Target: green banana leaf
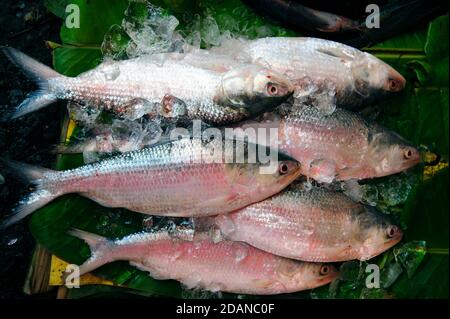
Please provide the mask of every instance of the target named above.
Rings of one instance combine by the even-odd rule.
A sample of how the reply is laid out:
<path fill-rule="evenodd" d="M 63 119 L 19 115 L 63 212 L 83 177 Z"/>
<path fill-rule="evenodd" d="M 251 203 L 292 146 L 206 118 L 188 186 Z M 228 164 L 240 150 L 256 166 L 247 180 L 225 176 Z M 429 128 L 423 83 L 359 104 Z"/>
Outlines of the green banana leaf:
<path fill-rule="evenodd" d="M 281 296 L 296 298 L 431 298 L 448 297 L 448 169 L 443 169 L 435 174 L 424 175 L 424 165 L 406 173 L 365 182 L 363 188 L 382 211 L 394 215 L 405 231 L 405 240 L 393 249 L 367 262 L 349 262 L 341 264 L 342 278 L 330 285 L 306 292 Z M 409 81 L 404 93 L 391 99 L 380 102 L 377 121 L 430 151 L 437 153 L 448 162 L 448 15 L 436 19 L 430 24 L 388 40 L 366 50 L 385 60 L 399 70 Z M 104 55 L 112 54 L 116 58 L 121 58 L 130 38 L 121 26 L 123 20 L 139 25 L 144 24 L 149 14 L 145 3 L 125 0 L 45 0 L 49 10 L 64 20 L 66 16 L 65 8 L 69 2 L 80 6 L 80 29 L 71 29 L 61 26 L 61 44 L 52 43 L 55 69 L 65 75 L 75 76 L 96 66 Z M 109 237 L 120 237 L 144 229 L 144 216 L 121 209 L 105 208 L 77 195 L 65 195 L 34 213 L 30 221 L 30 229 L 35 238 L 52 253 L 69 262 L 79 264 L 89 257 L 90 251 L 86 244 L 66 234 L 68 228 L 75 227 Z M 168 0 L 155 0 L 152 4 L 164 8 L 157 13 L 163 16 L 175 15 L 179 21 L 178 30 L 185 35 L 197 31 L 207 40 L 211 25 L 218 31 L 214 35 L 232 34 L 251 38 L 267 36 L 294 36 L 298 34 L 273 24 L 254 13 L 239 0 L 222 1 Z M 85 287 L 71 293 L 73 298 L 109 293 L 135 293 L 141 296 L 216 297 L 210 294 L 198 294 L 184 290 L 175 281 L 158 281 L 123 262 L 114 262 L 98 269 L 94 273 L 130 289 L 111 287 Z M 382 286 L 376 290 L 365 287 L 365 268 L 368 263 L 376 263 L 380 269 Z M 59 157 L 57 169 L 68 169 L 82 164 L 82 156 L 67 155 Z M 212 42 L 202 40 L 202 47 L 209 47 Z M 236 298 L 231 294 L 225 294 L 221 297 Z"/>

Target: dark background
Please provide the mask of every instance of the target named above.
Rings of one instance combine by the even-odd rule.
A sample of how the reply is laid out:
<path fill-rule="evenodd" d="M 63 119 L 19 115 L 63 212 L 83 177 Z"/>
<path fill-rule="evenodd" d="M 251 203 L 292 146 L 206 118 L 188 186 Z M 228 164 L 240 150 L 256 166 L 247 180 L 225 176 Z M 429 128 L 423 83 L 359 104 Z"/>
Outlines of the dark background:
<path fill-rule="evenodd" d="M 2 0 L 0 18 L 0 45 L 6 45 L 14 47 L 26 53 L 37 60 L 51 66 L 52 61 L 51 51 L 46 46 L 45 41 L 50 40 L 58 42 L 59 36 L 60 21 L 46 10 L 41 1 L 31 0 Z M 55 156 L 49 153 L 49 148 L 58 142 L 60 131 L 60 125 L 61 105 L 56 104 L 7 123 L 0 123 L 0 156 L 41 166 L 52 167 L 55 161 Z M 35 243 L 33 238 L 29 231 L 25 220 L 4 230 L 0 230 L 0 299 L 15 299 L 30 298 L 21 291 L 25 280 Z M 28 79 L 0 53 L 0 117 L 21 103 L 28 93 L 37 87 Z M 5 216 L 26 192 L 26 187 L 10 177 L 0 166 L 0 171 L 6 182 L 0 185 L 0 219 Z"/>

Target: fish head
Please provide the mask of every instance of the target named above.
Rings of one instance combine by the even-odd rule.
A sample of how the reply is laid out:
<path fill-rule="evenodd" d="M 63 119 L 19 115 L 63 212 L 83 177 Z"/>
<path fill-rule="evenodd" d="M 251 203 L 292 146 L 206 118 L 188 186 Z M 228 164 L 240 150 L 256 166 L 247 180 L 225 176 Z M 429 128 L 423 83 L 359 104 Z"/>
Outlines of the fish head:
<path fill-rule="evenodd" d="M 284 76 L 276 72 L 260 66 L 252 65 L 248 65 L 236 68 L 224 74 L 222 80 L 222 90 L 223 95 L 221 98 L 222 102 L 232 107 L 239 108 L 243 108 L 250 115 L 258 114 L 280 104 L 293 94 L 294 90 L 293 84 Z"/>
<path fill-rule="evenodd" d="M 368 163 L 372 171 L 374 177 L 381 177 L 401 172 L 414 166 L 420 162 L 421 158 L 419 150 L 408 141 L 393 131 L 388 130 L 375 125 L 369 130 L 368 141 L 369 146 L 367 156 Z"/>
<path fill-rule="evenodd" d="M 298 177 L 301 175 L 301 164 L 296 160 L 284 155 L 279 154 L 278 160 L 273 162 L 268 165 L 270 166 L 265 165 L 259 167 L 259 173 L 257 176 L 259 183 L 261 192 L 273 194 L 279 191 L 287 186 L 291 183 Z"/>
<path fill-rule="evenodd" d="M 403 233 L 401 229 L 391 221 L 389 217 L 380 213 L 371 207 L 362 206 L 364 207 L 358 214 L 356 218 L 359 235 L 357 237 L 360 244 L 360 252 L 361 260 L 366 260 L 376 256 L 396 245 L 403 237 Z"/>
<path fill-rule="evenodd" d="M 366 97 L 380 96 L 388 95 L 402 91 L 406 84 L 405 78 L 397 71 L 388 64 L 373 56 L 367 53 L 364 53 L 354 61 L 352 68 L 352 73 L 354 78 L 355 88 L 356 90 L 361 96 Z"/>
<path fill-rule="evenodd" d="M 263 199 L 268 197 L 282 190 L 297 178 L 301 173 L 301 166 L 299 162 L 285 155 L 279 154 L 277 156 L 270 159 L 271 155 L 265 160 L 258 159 L 250 162 L 252 156 L 248 156 L 245 160 L 245 163 L 235 163 L 229 164 L 232 172 L 234 172 L 229 175 L 233 176 L 233 184 L 236 192 L 242 195 L 246 194 Z"/>
<path fill-rule="evenodd" d="M 339 271 L 333 264 L 292 261 L 291 260 L 287 263 L 280 264 L 277 270 L 278 277 L 285 287 L 303 287 L 303 289 L 310 289 L 327 284 L 339 277 Z"/>

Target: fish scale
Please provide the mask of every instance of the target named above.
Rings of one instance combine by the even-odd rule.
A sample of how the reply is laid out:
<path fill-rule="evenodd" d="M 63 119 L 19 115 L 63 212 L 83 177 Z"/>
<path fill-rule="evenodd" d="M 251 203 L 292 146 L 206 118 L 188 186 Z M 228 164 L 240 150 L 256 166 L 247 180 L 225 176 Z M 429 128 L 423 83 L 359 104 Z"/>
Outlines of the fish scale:
<path fill-rule="evenodd" d="M 350 166 L 362 166 L 365 153 L 368 147 L 368 127 L 366 122 L 358 115 L 338 109 L 334 112 L 332 116 L 324 116 L 314 108 L 306 107 L 284 118 L 281 127 L 281 134 L 283 134 L 280 145 L 280 150 L 290 149 L 300 153 L 300 149 L 305 150 L 304 154 L 311 153 L 311 158 L 306 165 L 310 164 L 316 159 L 320 159 L 327 158 L 327 154 L 333 154 L 333 159 L 338 165 L 337 170 Z"/>
<path fill-rule="evenodd" d="M 265 62 L 278 69 L 290 70 L 291 74 L 301 74 L 304 76 L 310 76 L 314 79 L 322 81 L 329 79 L 337 85 L 337 92 L 343 92 L 346 88 L 346 83 L 353 81 L 353 77 L 347 63 L 343 59 L 340 63 L 336 63 L 336 58 L 332 56 L 317 51 L 318 46 L 324 50 L 336 47 L 335 43 L 330 41 L 316 41 L 316 39 L 309 39 L 305 38 L 304 41 L 286 38 L 282 43 L 284 52 L 296 52 L 301 55 L 296 55 L 289 59 L 279 59 L 273 60 L 274 50 L 278 49 L 270 38 L 264 38 L 255 42 L 242 52 L 243 57 L 247 54 L 252 57 L 259 57 L 263 63 Z M 294 65 L 292 65 L 292 58 L 296 61 Z M 301 50 L 299 53 L 299 42 L 301 45 Z M 310 65 L 316 65 L 312 69 Z"/>
<path fill-rule="evenodd" d="M 397 243 L 403 237 L 400 229 L 392 223 L 389 219 L 373 209 L 352 201 L 343 194 L 316 187 L 306 190 L 292 187 L 282 193 L 229 214 L 203 219 L 199 227 L 218 227 L 225 239 L 246 242 L 258 248 L 283 257 L 312 262 L 335 262 L 355 259 L 364 260 L 374 257 Z M 388 234 L 392 230 L 394 234 Z"/>
<path fill-rule="evenodd" d="M 88 272 L 106 263 L 117 260 L 129 260 L 130 264 L 141 270 L 149 272 L 154 279 L 173 279 L 179 281 L 189 288 L 201 288 L 212 291 L 220 291 L 238 293 L 266 295 L 299 291 L 314 288 L 329 283 L 338 276 L 338 271 L 331 265 L 316 263 L 309 263 L 296 261 L 274 255 L 255 248 L 244 243 L 229 241 L 223 241 L 215 243 L 205 234 L 197 233 L 191 241 L 181 240 L 173 237 L 164 231 L 153 233 L 141 233 L 130 235 L 122 239 L 113 241 L 79 230 L 71 230 L 70 234 L 86 241 L 91 248 L 91 257 L 80 266 L 80 275 Z"/>
<path fill-rule="evenodd" d="M 279 133 L 265 140 L 260 138 L 258 142 L 275 147 L 281 152 L 293 157 L 302 163 L 302 173 L 320 182 L 329 183 L 335 180 L 365 179 L 385 176 L 397 173 L 412 167 L 420 162 L 420 153 L 411 143 L 392 131 L 382 127 L 372 122 L 367 121 L 358 114 L 350 111 L 338 108 L 331 114 L 325 115 L 315 107 L 307 105 L 288 105 L 292 108 L 289 113 L 281 116 L 276 114 L 266 115 L 254 120 L 248 120 L 235 125 L 234 128 L 253 129 L 257 132 L 259 128 L 277 128 Z M 245 133 L 237 132 L 237 138 L 242 139 Z M 254 138 L 249 135 L 249 141 L 256 142 Z"/>
<path fill-rule="evenodd" d="M 266 198 L 280 191 L 301 174 L 301 165 L 296 161 L 281 154 L 276 156 L 278 166 L 272 172 L 262 173 L 261 168 L 269 164 L 258 160 L 254 163 L 231 163 L 227 162 L 237 151 L 237 145 L 227 146 L 231 144 L 218 139 L 206 142 L 194 139 L 182 139 L 161 144 L 109 158 L 101 161 L 65 171 L 53 171 L 11 161 L 3 160 L 11 169 L 25 176 L 27 180 L 37 185 L 38 191 L 25 198 L 15 210 L 15 214 L 6 221 L 6 226 L 30 214 L 55 198 L 68 193 L 78 193 L 107 207 L 120 207 L 145 214 L 183 217 L 212 215 L 225 213 Z"/>
<path fill-rule="evenodd" d="M 323 39 L 304 37 L 269 37 L 252 40 L 235 39 L 224 42 L 221 46 L 210 50 L 217 53 L 230 55 L 242 62 L 249 62 L 259 64 L 272 69 L 287 76 L 296 86 L 296 94 L 302 94 L 304 86 L 311 84 L 321 91 L 331 86 L 335 92 L 336 104 L 342 108 L 355 109 L 363 106 L 369 102 L 400 91 L 404 88 L 406 81 L 403 76 L 390 66 L 374 56 L 338 42 Z"/>
<path fill-rule="evenodd" d="M 22 68 L 24 72 L 35 80 L 40 88 L 21 103 L 9 117 L 16 118 L 44 107 L 60 99 L 68 100 L 89 108 L 111 111 L 118 116 L 133 120 L 140 118 L 147 114 L 154 116 L 158 114 L 167 117 L 177 117 L 180 111 L 187 120 L 200 119 L 210 124 L 224 124 L 238 121 L 271 109 L 286 100 L 293 92 L 293 85 L 286 77 L 274 71 L 249 63 L 242 63 L 226 72 L 221 72 L 216 68 L 202 67 L 201 62 L 197 67 L 192 59 L 183 60 L 184 54 L 158 54 L 120 61 L 105 61 L 92 70 L 83 73 L 76 77 L 66 77 L 12 48 L 2 47 L 0 48 L 11 61 Z"/>
<path fill-rule="evenodd" d="M 160 104 L 165 94 L 177 96 L 186 103 L 189 114 L 192 118 L 207 115 L 212 116 L 206 120 L 219 120 L 228 115 L 224 112 L 220 112 L 212 99 L 221 91 L 221 78 L 219 74 L 191 66 L 187 64 L 177 63 L 167 60 L 162 66 L 144 57 L 129 61 L 117 62 L 114 67 L 118 69 L 119 75 L 111 81 L 104 75 L 112 71 L 104 70 L 110 67 L 108 62 L 76 78 L 67 78 L 63 80 L 54 80 L 59 82 L 61 94 L 56 94 L 59 99 L 89 101 L 96 97 L 100 103 L 112 108 L 116 105 L 122 105 L 137 97 L 141 98 L 152 104 Z"/>

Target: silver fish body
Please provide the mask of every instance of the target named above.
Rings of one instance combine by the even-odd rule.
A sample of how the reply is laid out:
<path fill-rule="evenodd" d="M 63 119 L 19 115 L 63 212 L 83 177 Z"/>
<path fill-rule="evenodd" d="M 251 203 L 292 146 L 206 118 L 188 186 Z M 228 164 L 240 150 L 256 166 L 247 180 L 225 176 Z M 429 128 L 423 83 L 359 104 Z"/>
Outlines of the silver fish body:
<path fill-rule="evenodd" d="M 159 106 L 167 104 L 167 100 L 173 96 L 185 103 L 188 119 L 201 119 L 206 122 L 215 124 L 236 122 L 249 116 L 254 113 L 247 103 L 228 98 L 236 93 L 241 97 L 257 98 L 262 110 L 267 104 L 265 100 L 271 100 L 272 107 L 282 102 L 284 97 L 288 97 L 290 93 L 289 84 L 285 82 L 287 86 L 282 98 L 267 96 L 267 99 L 256 92 L 251 91 L 250 82 L 265 95 L 268 91 L 264 88 L 272 83 L 267 77 L 274 72 L 253 65 L 243 66 L 237 69 L 233 69 L 231 76 L 242 80 L 239 84 L 245 86 L 242 90 L 249 88 L 247 92 L 228 90 L 227 74 L 223 74 L 193 66 L 189 64 L 170 59 L 163 61 L 161 65 L 144 57 L 124 61 L 103 63 L 95 69 L 87 72 L 75 78 L 60 80 L 55 79 L 50 86 L 58 98 L 67 100 L 86 101 L 95 105 L 104 105 L 107 109 L 111 109 L 116 113 L 124 113 L 131 118 L 137 118 Z"/>
<path fill-rule="evenodd" d="M 333 84 L 336 96 L 336 104 L 341 107 L 353 109 L 361 106 L 371 100 L 400 91 L 404 88 L 406 80 L 399 73 L 387 64 L 374 56 L 338 42 L 315 38 L 301 37 L 280 37 L 272 38 L 268 37 L 254 40 L 231 40 L 220 47 L 212 49 L 216 52 L 232 56 L 239 60 L 259 64 L 277 71 L 287 76 L 296 86 L 296 94 L 301 91 L 306 82 L 311 82 L 320 88 L 326 87 Z"/>
<path fill-rule="evenodd" d="M 80 266 L 80 274 L 85 273 L 113 260 L 129 260 L 130 264 L 141 270 L 149 272 L 154 279 L 175 279 L 189 288 L 200 288 L 215 292 L 219 291 L 237 293 L 266 295 L 293 292 L 317 287 L 329 283 L 338 276 L 338 272 L 332 265 L 316 263 L 308 263 L 291 260 L 270 254 L 243 243 L 229 241 L 213 242 L 204 234 L 196 234 L 192 242 L 173 238 L 165 232 L 147 233 L 140 233 L 128 236 L 122 239 L 111 241 L 101 237 L 78 230 L 73 230 L 69 233 L 86 241 L 90 246 L 92 251 L 90 259 Z"/>
<path fill-rule="evenodd" d="M 297 109 L 293 109 L 291 113 L 283 116 L 269 115 L 258 120 L 249 120 L 236 125 L 240 130 L 236 131 L 237 136 L 243 137 L 246 129 L 253 129 L 256 133 L 259 128 L 269 131 L 272 127 L 277 133 L 259 140 L 258 143 L 265 141 L 264 145 L 269 145 L 301 162 L 303 174 L 320 182 L 330 183 L 335 180 L 366 179 L 385 176 L 397 173 L 412 167 L 420 162 L 420 153 L 412 144 L 394 132 L 366 120 L 359 115 L 339 108 L 329 115 L 322 114 L 317 108 L 310 106 L 302 106 Z M 249 141 L 256 141 L 251 135 Z"/>
<path fill-rule="evenodd" d="M 235 122 L 270 109 L 281 103 L 293 93 L 293 85 L 284 76 L 260 66 L 251 64 L 242 64 L 225 73 L 183 62 L 182 59 L 167 58 L 163 55 L 145 56 L 123 61 L 105 61 L 94 69 L 73 78 L 63 76 L 16 50 L 11 48 L 2 48 L 3 52 L 15 63 L 22 67 L 27 74 L 36 79 L 41 88 L 21 104 L 11 118 L 15 118 L 43 107 L 59 99 L 68 100 L 102 109 L 110 110 L 123 117 L 130 119 L 136 119 L 148 113 L 152 114 L 161 112 L 165 115 L 170 114 L 173 108 L 182 108 L 188 119 L 200 119 L 211 124 L 223 124 Z"/>
<path fill-rule="evenodd" d="M 234 148 L 221 140 L 206 142 L 194 139 L 182 139 L 127 153 L 66 171 L 52 171 L 5 160 L 6 164 L 38 186 L 37 190 L 21 202 L 15 213 L 5 224 L 10 224 L 26 216 L 55 198 L 67 193 L 78 193 L 106 207 L 122 207 L 137 212 L 154 215 L 177 216 L 181 217 L 213 215 L 232 211 L 270 196 L 280 191 L 300 175 L 300 164 L 296 161 L 279 154 L 274 170 L 266 171 L 260 169 L 271 163 L 263 163 L 259 158 L 253 163 L 245 155 L 241 162 L 236 163 L 238 144 Z"/>
<path fill-rule="evenodd" d="M 393 246 L 402 239 L 402 231 L 386 217 L 372 208 L 353 201 L 341 193 L 315 187 L 311 189 L 302 189 L 291 187 L 281 193 L 263 201 L 251 205 L 232 213 L 209 218 L 202 222 L 218 228 L 225 239 L 236 241 L 242 241 L 268 252 L 285 257 L 300 260 L 314 262 L 337 262 L 355 259 L 362 260 L 367 260 L 379 254 Z"/>

